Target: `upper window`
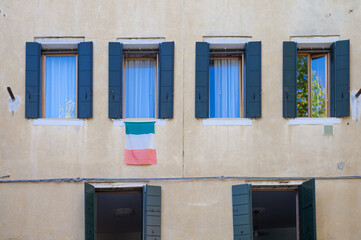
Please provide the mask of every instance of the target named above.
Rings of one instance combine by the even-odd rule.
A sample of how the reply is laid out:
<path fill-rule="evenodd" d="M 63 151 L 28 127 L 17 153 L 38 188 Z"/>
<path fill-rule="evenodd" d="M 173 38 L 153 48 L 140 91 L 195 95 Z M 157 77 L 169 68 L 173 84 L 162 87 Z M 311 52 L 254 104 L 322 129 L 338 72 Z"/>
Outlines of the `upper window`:
<path fill-rule="evenodd" d="M 26 43 L 26 104 L 25 106 L 27 118 L 92 118 L 92 42 L 71 43 L 67 42 L 63 43 L 55 42 L 46 43 L 30 42 Z"/>
<path fill-rule="evenodd" d="M 256 118 L 261 117 L 261 42 L 249 42 L 241 46 L 229 44 L 228 47 L 217 48 L 206 42 L 196 42 L 196 85 L 195 108 L 195 116 L 198 118 L 238 118 L 242 117 L 249 118 Z"/>
<path fill-rule="evenodd" d="M 328 107 L 329 99 L 329 77 L 328 79 L 329 73 L 328 69 L 329 57 L 329 53 L 298 53 L 297 58 L 297 117 L 329 117 L 329 105 Z"/>
<path fill-rule="evenodd" d="M 209 94 L 210 98 L 210 106 L 209 104 L 210 112 L 210 118 L 239 118 L 240 116 L 242 103 L 241 105 L 241 76 L 242 75 L 241 68 L 241 57 L 232 57 L 234 58 L 226 57 L 211 57 L 210 59 L 209 74 L 210 90 Z"/>
<path fill-rule="evenodd" d="M 109 42 L 109 118 L 117 119 L 122 118 L 173 118 L 174 61 L 174 42 L 165 42 L 154 44 L 125 44 L 117 42 Z"/>
<path fill-rule="evenodd" d="M 76 116 L 76 55 L 50 55 L 47 54 L 42 57 L 43 60 L 44 72 L 42 79 L 42 117 L 49 118 L 75 118 Z"/>
<path fill-rule="evenodd" d="M 350 44 L 349 40 L 345 40 L 315 45 L 317 44 L 301 44 L 294 42 L 283 42 L 283 116 L 287 118 L 306 117 L 318 118 L 321 117 L 345 117 L 350 115 L 350 99 L 349 95 L 350 83 L 350 67 L 349 50 Z"/>
<path fill-rule="evenodd" d="M 155 118 L 156 114 L 156 103 L 158 99 L 156 98 L 157 74 L 156 68 L 157 64 L 156 58 L 136 58 L 126 57 L 124 67 L 125 68 L 124 75 L 124 113 L 125 118 Z"/>

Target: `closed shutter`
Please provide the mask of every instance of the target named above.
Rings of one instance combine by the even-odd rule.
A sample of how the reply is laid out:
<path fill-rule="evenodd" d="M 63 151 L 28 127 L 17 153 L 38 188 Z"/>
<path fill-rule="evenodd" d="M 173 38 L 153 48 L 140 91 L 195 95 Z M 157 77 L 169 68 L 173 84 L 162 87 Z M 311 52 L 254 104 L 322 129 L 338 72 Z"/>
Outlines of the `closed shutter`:
<path fill-rule="evenodd" d="M 25 118 L 41 118 L 41 44 L 34 42 L 26 42 L 26 71 L 25 75 L 26 81 L 25 106 Z"/>
<path fill-rule="evenodd" d="M 261 42 L 249 42 L 246 46 L 246 51 L 245 62 L 246 66 L 245 89 L 245 111 L 244 113 L 246 118 L 261 118 Z"/>
<path fill-rule="evenodd" d="M 300 240 L 317 240 L 316 229 L 316 207 L 315 202 L 316 204 L 315 197 L 315 181 L 316 180 L 312 179 L 299 186 L 299 220 L 300 236 Z"/>
<path fill-rule="evenodd" d="M 143 240 L 160 240 L 161 238 L 161 186 L 154 186 L 146 185 L 143 189 Z"/>
<path fill-rule="evenodd" d="M 344 40 L 342 41 L 338 41 L 332 44 L 331 49 L 331 88 L 330 86 L 331 94 L 331 117 L 345 117 L 350 116 L 350 53 L 350 40 Z"/>
<path fill-rule="evenodd" d="M 232 195 L 233 217 L 233 224 L 234 240 L 253 240 L 252 212 L 252 192 L 250 184 L 244 184 L 240 185 L 232 185 Z"/>
<path fill-rule="evenodd" d="M 174 78 L 174 42 L 162 42 L 159 47 L 159 97 L 158 95 L 159 103 L 159 118 L 162 119 L 169 118 L 173 118 L 173 110 Z"/>
<path fill-rule="evenodd" d="M 95 187 L 87 183 L 84 183 L 84 204 L 85 224 L 85 240 L 94 240 L 95 238 Z"/>
<path fill-rule="evenodd" d="M 93 42 L 83 42 L 78 44 L 78 104 L 77 108 L 78 114 L 78 118 L 92 118 L 93 114 L 92 108 L 93 92 Z"/>
<path fill-rule="evenodd" d="M 283 42 L 283 118 L 297 118 L 297 98 L 296 94 L 297 88 L 297 42 Z"/>
<path fill-rule="evenodd" d="M 122 86 L 123 54 L 123 44 L 116 42 L 109 42 L 109 93 L 108 97 L 109 102 L 108 117 L 114 119 L 118 119 L 122 118 Z"/>
<path fill-rule="evenodd" d="M 196 64 L 195 69 L 196 73 L 195 80 L 195 118 L 209 118 L 209 43 L 205 42 L 196 42 Z"/>

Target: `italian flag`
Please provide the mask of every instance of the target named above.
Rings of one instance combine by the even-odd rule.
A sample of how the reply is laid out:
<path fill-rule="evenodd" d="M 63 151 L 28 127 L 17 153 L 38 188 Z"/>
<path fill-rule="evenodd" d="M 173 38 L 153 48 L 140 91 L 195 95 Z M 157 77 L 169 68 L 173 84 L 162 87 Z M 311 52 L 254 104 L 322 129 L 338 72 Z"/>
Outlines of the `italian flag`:
<path fill-rule="evenodd" d="M 125 122 L 126 137 L 126 141 L 124 159 L 125 164 L 142 165 L 157 164 L 156 154 L 155 135 L 154 127 L 155 121 L 150 122 Z"/>

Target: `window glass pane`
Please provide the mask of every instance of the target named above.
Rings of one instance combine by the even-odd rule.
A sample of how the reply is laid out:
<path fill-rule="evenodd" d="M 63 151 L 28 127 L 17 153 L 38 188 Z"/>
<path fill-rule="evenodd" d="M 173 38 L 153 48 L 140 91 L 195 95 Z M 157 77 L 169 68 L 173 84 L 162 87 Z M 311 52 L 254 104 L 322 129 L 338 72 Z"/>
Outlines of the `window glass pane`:
<path fill-rule="evenodd" d="M 46 68 L 45 91 L 45 118 L 75 118 L 76 94 L 76 56 L 46 56 Z"/>
<path fill-rule="evenodd" d="M 210 82 L 210 118 L 227 118 L 240 117 L 240 107 L 239 84 L 240 80 L 239 75 L 239 59 L 212 59 L 210 62 L 209 72 Z"/>
<path fill-rule="evenodd" d="M 155 59 L 146 59 L 132 60 L 130 59 L 125 61 L 125 114 L 126 118 L 155 118 Z"/>
<path fill-rule="evenodd" d="M 297 58 L 297 117 L 308 117 L 308 56 L 302 55 L 298 55 Z"/>
<path fill-rule="evenodd" d="M 326 117 L 326 91 L 325 70 L 325 56 L 321 57 L 312 59 L 312 117 Z"/>

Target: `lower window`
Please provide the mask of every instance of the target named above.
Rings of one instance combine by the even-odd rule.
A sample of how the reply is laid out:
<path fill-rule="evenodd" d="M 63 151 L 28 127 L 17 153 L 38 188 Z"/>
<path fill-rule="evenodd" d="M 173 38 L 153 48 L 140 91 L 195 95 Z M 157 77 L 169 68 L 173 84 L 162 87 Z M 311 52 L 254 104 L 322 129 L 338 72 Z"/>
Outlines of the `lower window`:
<path fill-rule="evenodd" d="M 94 239 L 98 240 L 117 239 L 137 240 L 148 239 L 160 240 L 161 230 L 161 187 L 146 185 L 142 187 L 120 188 L 95 188 L 92 184 L 85 183 L 84 189 L 85 193 L 84 199 L 85 201 L 85 239 Z"/>
<path fill-rule="evenodd" d="M 76 91 L 77 93 L 76 84 L 76 55 L 43 55 L 43 71 L 45 71 L 43 75 L 42 104 L 42 117 L 49 118 L 76 118 Z"/>
<path fill-rule="evenodd" d="M 252 190 L 252 201 L 253 233 L 254 239 L 264 239 L 293 240 L 297 240 L 297 232 L 298 232 L 296 216 L 298 215 L 297 204 L 296 200 L 297 194 L 297 190 L 277 189 L 272 189 L 268 190 Z"/>
<path fill-rule="evenodd" d="M 232 186 L 233 222 L 234 240 L 268 239 L 287 240 L 296 240 L 301 239 L 316 240 L 316 217 L 315 194 L 315 181 L 312 179 L 298 186 L 283 188 L 271 187 L 264 188 L 254 187 L 249 184 L 236 185 Z"/>
<path fill-rule="evenodd" d="M 297 117 L 329 117 L 329 102 L 328 98 L 329 98 L 328 90 L 329 86 L 328 69 L 328 54 L 319 54 L 299 53 L 297 56 Z"/>

